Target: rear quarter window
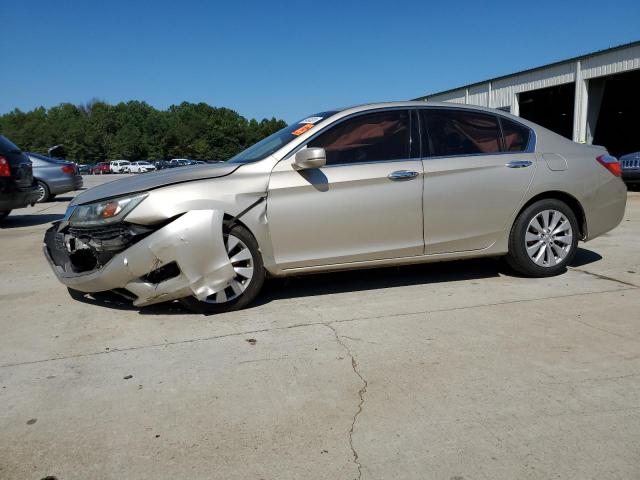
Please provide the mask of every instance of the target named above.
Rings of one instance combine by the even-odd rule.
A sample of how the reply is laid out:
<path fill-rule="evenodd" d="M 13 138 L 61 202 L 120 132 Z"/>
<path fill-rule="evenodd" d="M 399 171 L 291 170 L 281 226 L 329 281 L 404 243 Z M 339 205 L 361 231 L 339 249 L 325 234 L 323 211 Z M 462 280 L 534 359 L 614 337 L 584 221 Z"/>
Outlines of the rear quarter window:
<path fill-rule="evenodd" d="M 14 144 L 5 137 L 1 135 L 0 136 L 0 153 L 6 153 L 13 152 L 17 153 L 21 150 Z"/>
<path fill-rule="evenodd" d="M 505 147 L 505 151 L 510 152 L 522 152 L 526 150 L 531 132 L 528 128 L 513 121 L 500 117 L 500 121 L 502 126 Z"/>

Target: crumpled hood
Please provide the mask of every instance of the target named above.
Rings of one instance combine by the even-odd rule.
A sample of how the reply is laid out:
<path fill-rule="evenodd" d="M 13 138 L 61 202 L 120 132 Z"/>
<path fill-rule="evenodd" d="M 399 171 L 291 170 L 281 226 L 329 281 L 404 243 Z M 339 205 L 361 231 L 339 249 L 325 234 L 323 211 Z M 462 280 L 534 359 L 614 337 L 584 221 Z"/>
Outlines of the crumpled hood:
<path fill-rule="evenodd" d="M 224 163 L 180 167 L 149 173 L 140 174 L 106 183 L 92 188 L 75 197 L 69 204 L 71 206 L 89 203 L 103 199 L 116 197 L 149 190 L 173 184 L 196 180 L 221 177 L 231 174 L 243 164 Z"/>

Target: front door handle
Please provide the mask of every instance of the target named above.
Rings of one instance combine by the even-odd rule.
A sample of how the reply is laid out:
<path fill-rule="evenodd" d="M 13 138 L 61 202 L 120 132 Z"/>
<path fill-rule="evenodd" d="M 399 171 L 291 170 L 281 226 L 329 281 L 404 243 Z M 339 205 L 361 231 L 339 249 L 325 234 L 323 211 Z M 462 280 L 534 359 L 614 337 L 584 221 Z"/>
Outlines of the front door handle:
<path fill-rule="evenodd" d="M 393 172 L 388 175 L 388 179 L 396 181 L 401 180 L 408 180 L 414 178 L 418 176 L 418 172 L 414 171 L 403 170 L 399 170 Z"/>
<path fill-rule="evenodd" d="M 511 161 L 505 164 L 506 167 L 511 168 L 524 168 L 529 166 L 532 165 L 532 161 L 514 160 L 516 161 Z"/>

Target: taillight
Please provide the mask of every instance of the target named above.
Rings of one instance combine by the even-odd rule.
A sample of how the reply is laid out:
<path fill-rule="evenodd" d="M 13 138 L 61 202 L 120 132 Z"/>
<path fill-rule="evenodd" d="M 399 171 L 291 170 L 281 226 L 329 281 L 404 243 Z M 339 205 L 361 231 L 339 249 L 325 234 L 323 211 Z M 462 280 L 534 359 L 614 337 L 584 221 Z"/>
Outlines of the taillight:
<path fill-rule="evenodd" d="M 10 177 L 11 173 L 8 162 L 4 156 L 0 155 L 0 177 Z"/>
<path fill-rule="evenodd" d="M 619 162 L 615 157 L 608 154 L 597 156 L 596 160 L 609 171 L 615 176 L 621 177 L 621 166 Z"/>
<path fill-rule="evenodd" d="M 75 173 L 75 169 L 73 166 L 69 165 L 66 165 L 61 168 L 62 172 L 68 174 L 73 174 Z"/>

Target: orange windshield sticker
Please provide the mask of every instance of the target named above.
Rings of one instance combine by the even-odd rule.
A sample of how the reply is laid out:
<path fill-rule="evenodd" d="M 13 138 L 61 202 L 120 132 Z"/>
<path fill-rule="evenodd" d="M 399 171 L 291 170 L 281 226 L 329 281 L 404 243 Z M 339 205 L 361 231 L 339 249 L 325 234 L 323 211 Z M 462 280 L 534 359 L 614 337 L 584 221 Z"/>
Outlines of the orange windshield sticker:
<path fill-rule="evenodd" d="M 298 136 L 302 134 L 315 126 L 313 125 L 315 124 L 307 123 L 301 127 L 292 132 L 293 135 Z"/>

